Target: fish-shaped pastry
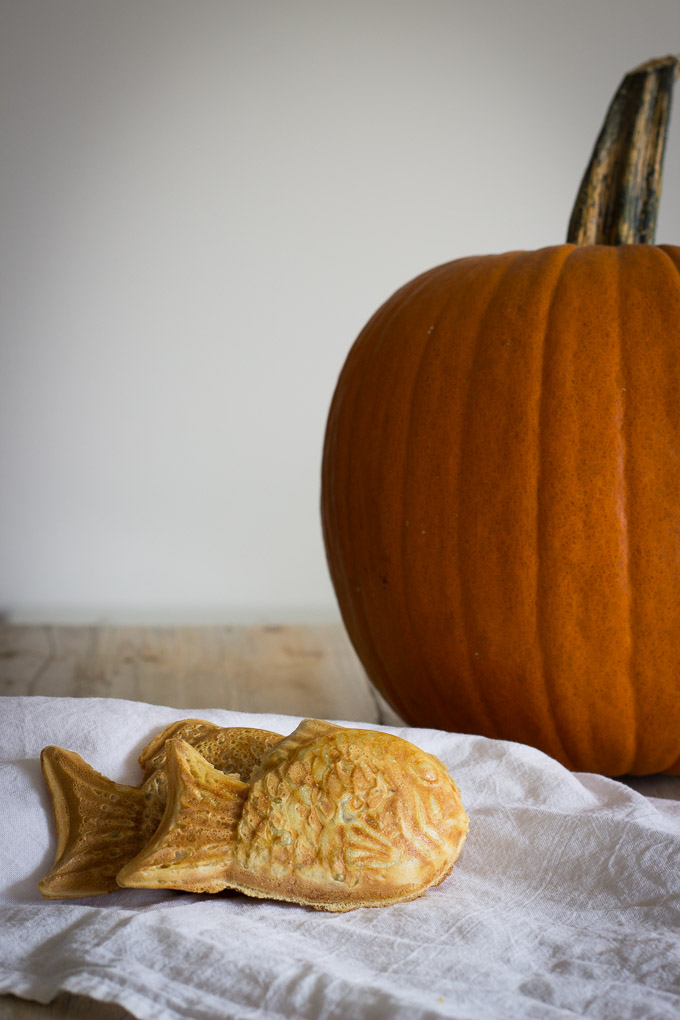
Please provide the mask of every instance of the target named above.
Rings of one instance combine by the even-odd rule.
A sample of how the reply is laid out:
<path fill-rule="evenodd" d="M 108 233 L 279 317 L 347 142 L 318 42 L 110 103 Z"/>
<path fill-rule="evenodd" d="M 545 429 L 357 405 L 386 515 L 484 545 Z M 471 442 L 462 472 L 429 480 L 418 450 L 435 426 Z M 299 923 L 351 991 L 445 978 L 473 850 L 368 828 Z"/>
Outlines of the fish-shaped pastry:
<path fill-rule="evenodd" d="M 42 896 L 49 899 L 98 895 L 120 889 L 115 877 L 121 867 L 141 850 L 153 835 L 163 815 L 167 790 L 166 767 L 167 740 L 180 738 L 199 752 L 214 768 L 230 774 L 235 780 L 246 781 L 264 753 L 282 739 L 282 735 L 253 728 L 224 728 L 202 720 L 188 719 L 169 725 L 146 746 L 138 758 L 145 775 L 139 788 L 120 784 L 98 773 L 75 752 L 54 746 L 46 747 L 41 754 L 42 771 L 51 797 L 57 837 L 57 849 L 52 867 L 38 885 Z"/>
<path fill-rule="evenodd" d="M 147 845 L 117 873 L 118 884 L 126 887 L 210 892 L 231 889 L 253 896 L 284 900 L 332 911 L 385 905 L 415 898 L 446 878 L 459 854 L 469 827 L 458 788 L 441 761 L 405 740 L 385 732 L 343 727 L 308 718 L 290 735 L 266 752 L 248 781 L 216 770 L 179 732 L 165 743 L 167 799 L 162 821 Z"/>

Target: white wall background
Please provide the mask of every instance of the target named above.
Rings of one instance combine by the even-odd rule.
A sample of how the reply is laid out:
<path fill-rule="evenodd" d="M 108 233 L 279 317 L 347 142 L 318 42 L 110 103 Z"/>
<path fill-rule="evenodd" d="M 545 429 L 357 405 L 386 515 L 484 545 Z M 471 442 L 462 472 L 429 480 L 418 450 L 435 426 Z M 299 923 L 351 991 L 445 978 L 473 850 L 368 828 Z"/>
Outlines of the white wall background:
<path fill-rule="evenodd" d="M 609 101 L 624 72 L 647 59 L 680 49 L 680 4 L 675 0 L 49 0 L 0 0 L 0 610 L 13 620 L 140 622 L 280 621 L 333 619 L 337 611 L 326 569 L 318 511 L 320 458 L 326 413 L 346 351 L 366 319 L 397 286 L 434 264 L 468 254 L 559 243 L 564 237 L 574 195 Z M 658 241 L 680 242 L 680 95 L 667 154 Z"/>

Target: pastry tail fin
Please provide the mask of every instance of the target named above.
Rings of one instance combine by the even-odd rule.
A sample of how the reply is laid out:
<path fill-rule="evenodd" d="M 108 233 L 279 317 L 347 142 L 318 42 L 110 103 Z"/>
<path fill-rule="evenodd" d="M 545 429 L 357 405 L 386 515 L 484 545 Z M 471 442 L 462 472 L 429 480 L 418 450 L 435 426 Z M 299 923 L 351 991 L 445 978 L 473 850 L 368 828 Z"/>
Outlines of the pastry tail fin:
<path fill-rule="evenodd" d="M 217 892 L 229 885 L 229 874 L 238 823 L 250 786 L 232 775 L 226 775 L 211 766 L 196 749 L 183 739 L 170 739 L 167 743 L 167 801 L 163 816 L 156 832 L 148 844 L 120 870 L 117 879 L 120 886 L 153 889 L 168 888 L 196 892 Z"/>
<path fill-rule="evenodd" d="M 56 829 L 57 847 L 54 861 L 49 871 L 39 883 L 39 890 L 44 898 L 53 899 L 88 896 L 111 892 L 117 888 L 116 875 L 122 863 L 134 856 L 140 849 L 140 825 L 145 806 L 145 797 L 139 789 L 116 783 L 96 771 L 74 752 L 50 745 L 41 753 L 41 766 L 51 799 Z"/>

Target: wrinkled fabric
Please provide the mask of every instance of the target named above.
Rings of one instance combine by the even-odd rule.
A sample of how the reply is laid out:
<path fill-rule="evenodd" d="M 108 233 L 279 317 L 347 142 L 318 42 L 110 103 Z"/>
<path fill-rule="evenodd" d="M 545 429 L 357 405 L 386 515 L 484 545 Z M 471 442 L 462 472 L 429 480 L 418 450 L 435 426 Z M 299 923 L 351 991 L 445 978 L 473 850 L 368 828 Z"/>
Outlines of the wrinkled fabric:
<path fill-rule="evenodd" d="M 133 889 L 81 900 L 44 901 L 36 886 L 49 867 L 56 849 L 51 810 L 39 763 L 40 750 L 49 743 L 69 748 L 111 779 L 137 786 L 142 777 L 136 757 L 152 736 L 174 720 L 197 716 L 225 726 L 252 726 L 288 734 L 300 721 L 297 717 L 172 708 L 111 699 L 3 698 L 0 746 L 0 991 L 48 1003 L 60 989 L 118 1003 L 143 1020 L 439 1020 L 598 1018 L 605 1020 L 678 1020 L 680 1007 L 680 803 L 644 797 L 621 783 L 590 774 L 573 774 L 537 750 L 518 744 L 432 730 L 368 726 L 398 734 L 442 759 L 459 786 L 470 821 L 469 837 L 449 878 L 418 900 L 388 907 L 337 914 L 230 893 L 209 896 Z"/>

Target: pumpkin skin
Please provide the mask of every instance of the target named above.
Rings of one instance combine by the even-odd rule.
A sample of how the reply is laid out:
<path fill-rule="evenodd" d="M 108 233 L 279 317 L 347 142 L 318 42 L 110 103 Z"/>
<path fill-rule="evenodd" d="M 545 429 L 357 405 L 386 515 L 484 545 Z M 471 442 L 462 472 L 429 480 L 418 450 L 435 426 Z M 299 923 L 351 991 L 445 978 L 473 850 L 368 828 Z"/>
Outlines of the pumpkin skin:
<path fill-rule="evenodd" d="M 680 772 L 680 247 L 628 244 L 568 246 L 458 260 L 424 273 L 397 291 L 370 320 L 351 350 L 337 384 L 327 424 L 322 473 L 322 520 L 329 567 L 345 626 L 369 677 L 406 722 L 530 743 L 572 768 L 611 775 Z"/>

